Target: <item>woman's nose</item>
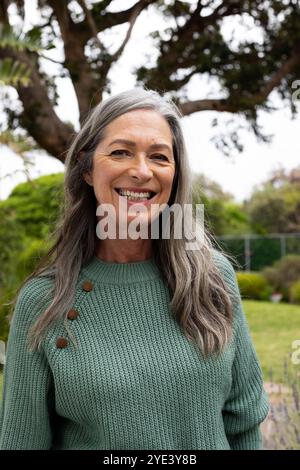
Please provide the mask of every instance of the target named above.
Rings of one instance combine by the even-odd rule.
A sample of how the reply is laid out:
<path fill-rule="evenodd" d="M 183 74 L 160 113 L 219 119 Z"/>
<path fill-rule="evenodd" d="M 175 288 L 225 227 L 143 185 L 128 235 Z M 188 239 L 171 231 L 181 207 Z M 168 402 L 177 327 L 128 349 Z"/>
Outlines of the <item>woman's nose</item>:
<path fill-rule="evenodd" d="M 140 156 L 135 156 L 130 166 L 129 172 L 130 176 L 137 178 L 141 180 L 149 180 L 153 175 L 153 173 L 150 167 L 149 162 L 145 156 L 144 156 L 138 155 Z"/>

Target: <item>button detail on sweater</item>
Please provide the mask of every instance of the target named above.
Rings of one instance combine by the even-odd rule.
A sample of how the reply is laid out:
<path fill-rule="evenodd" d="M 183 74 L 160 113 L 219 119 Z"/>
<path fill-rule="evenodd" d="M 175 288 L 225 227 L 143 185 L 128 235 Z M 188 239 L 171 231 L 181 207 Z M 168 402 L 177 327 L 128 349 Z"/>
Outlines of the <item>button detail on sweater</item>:
<path fill-rule="evenodd" d="M 57 349 L 58 348 L 63 348 L 67 347 L 68 343 L 68 340 L 67 339 L 63 337 L 59 337 L 56 342 Z"/>
<path fill-rule="evenodd" d="M 67 317 L 69 320 L 73 320 L 77 318 L 79 314 L 77 310 L 73 309 L 69 310 L 69 311 L 67 315 Z"/>
<path fill-rule="evenodd" d="M 91 282 L 87 280 L 86 282 L 85 280 L 82 286 L 83 290 L 87 292 L 89 292 L 93 289 L 93 285 L 92 282 Z"/>

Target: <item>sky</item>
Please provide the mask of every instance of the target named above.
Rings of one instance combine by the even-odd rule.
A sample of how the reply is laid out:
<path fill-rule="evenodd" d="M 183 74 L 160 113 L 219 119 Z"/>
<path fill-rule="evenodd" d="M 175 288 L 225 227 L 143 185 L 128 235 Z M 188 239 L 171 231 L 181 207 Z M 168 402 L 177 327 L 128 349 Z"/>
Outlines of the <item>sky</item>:
<path fill-rule="evenodd" d="M 291 121 L 290 111 L 281 104 L 275 91 L 270 97 L 273 104 L 282 108 L 271 114 L 260 112 L 259 123 L 267 134 L 273 134 L 272 144 L 258 142 L 253 134 L 246 130 L 242 131 L 241 138 L 245 150 L 241 153 L 233 153 L 229 158 L 217 150 L 211 139 L 218 131 L 224 133 L 230 126 L 245 125 L 245 121 L 239 117 L 229 113 L 199 112 L 181 119 L 191 168 L 193 172 L 202 173 L 220 184 L 226 192 L 230 192 L 239 203 L 248 198 L 255 187 L 267 179 L 272 171 L 280 168 L 291 169 L 300 164 L 300 116 Z M 134 68 L 146 62 L 154 65 L 157 52 L 149 35 L 156 27 L 163 29 L 166 25 L 151 6 L 141 14 L 133 29 L 131 39 L 127 44 L 122 56 L 109 73 L 112 94 L 133 88 L 136 84 L 133 72 Z M 0 146 L 0 199 L 5 199 L 17 184 L 26 180 L 21 159 L 4 146 Z M 61 119 L 72 122 L 78 130 L 78 112 L 75 95 L 70 80 L 57 78 L 59 98 L 56 111 Z M 207 76 L 202 78 L 195 76 L 183 90 L 188 99 L 197 99 L 222 96 L 222 91 L 217 83 Z M 28 172 L 32 178 L 45 174 L 64 172 L 64 165 L 56 159 L 43 153 L 29 156 L 33 164 Z M 250 38 L 254 35 L 260 41 L 260 31 L 251 27 L 251 19 L 245 18 L 244 24 L 231 20 L 223 24 L 223 34 L 229 38 L 234 33 L 236 37 Z M 112 52 L 117 49 L 125 36 L 128 27 L 127 23 L 100 34 L 100 38 Z M 38 15 L 35 0 L 27 0 L 26 5 L 25 27 L 29 28 L 31 23 Z M 109 9 L 117 11 L 130 7 L 137 0 L 115 0 Z M 57 41 L 56 48 L 44 54 L 60 61 L 63 57 L 62 45 Z M 45 71 L 55 76 L 57 72 L 57 66 L 49 61 L 43 60 L 42 64 Z M 220 125 L 218 129 L 211 126 L 213 118 L 218 118 Z M 300 101 L 297 105 L 300 111 Z M 104 98 L 109 96 L 105 93 Z M 194 4 L 194 0 L 189 1 Z"/>

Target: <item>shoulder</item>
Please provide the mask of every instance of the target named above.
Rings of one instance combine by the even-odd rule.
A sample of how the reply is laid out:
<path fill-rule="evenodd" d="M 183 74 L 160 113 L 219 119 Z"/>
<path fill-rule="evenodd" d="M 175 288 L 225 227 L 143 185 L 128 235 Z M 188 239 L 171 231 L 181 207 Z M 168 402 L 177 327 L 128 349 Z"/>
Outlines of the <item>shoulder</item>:
<path fill-rule="evenodd" d="M 213 255 L 215 262 L 215 264 L 219 270 L 220 273 L 228 290 L 228 292 L 231 298 L 233 309 L 233 326 L 236 332 L 238 328 L 242 328 L 244 332 L 249 331 L 248 325 L 242 302 L 242 299 L 237 280 L 236 274 L 232 264 L 225 255 L 220 252 L 216 250 L 212 250 L 214 251 Z"/>
<path fill-rule="evenodd" d="M 230 294 L 232 294 L 234 301 L 240 301 L 240 293 L 238 285 L 237 280 L 236 274 L 232 264 L 229 260 L 224 254 L 217 250 L 213 248 L 212 254 L 215 265 L 219 271 L 226 285 L 229 290 Z"/>
<path fill-rule="evenodd" d="M 51 297 L 54 282 L 52 277 L 46 276 L 38 276 L 30 279 L 23 284 L 18 293 L 16 298 L 11 322 L 20 322 L 25 323 L 30 322 L 41 312 L 45 309 Z"/>
<path fill-rule="evenodd" d="M 232 281 L 236 279 L 235 271 L 232 265 L 232 264 L 225 255 L 221 252 L 213 248 L 212 253 L 213 259 L 215 264 L 225 279 L 232 282 Z"/>

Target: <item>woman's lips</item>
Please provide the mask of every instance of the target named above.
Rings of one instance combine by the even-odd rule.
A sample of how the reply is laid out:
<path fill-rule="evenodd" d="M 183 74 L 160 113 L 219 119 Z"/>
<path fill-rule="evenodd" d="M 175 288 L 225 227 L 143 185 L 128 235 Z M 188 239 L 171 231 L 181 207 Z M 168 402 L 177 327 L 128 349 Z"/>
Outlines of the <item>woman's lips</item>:
<path fill-rule="evenodd" d="M 115 190 L 115 191 L 119 197 L 126 201 L 128 205 L 141 204 L 145 205 L 143 206 L 148 206 L 152 204 L 153 202 L 153 201 L 158 194 L 159 193 L 155 193 L 150 199 L 146 199 L 136 200 L 137 201 L 130 200 L 125 196 L 120 195 L 116 189 Z"/>

